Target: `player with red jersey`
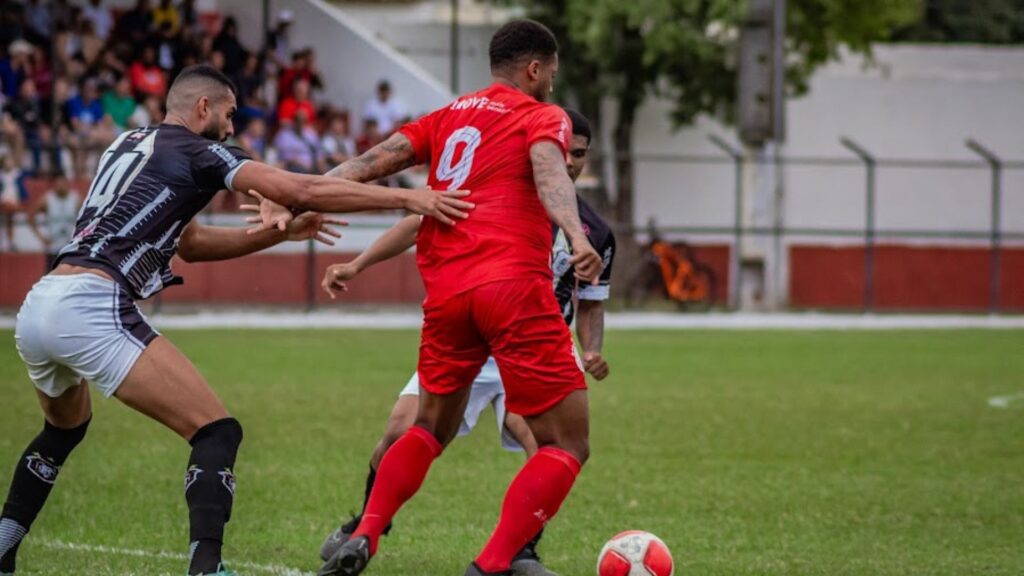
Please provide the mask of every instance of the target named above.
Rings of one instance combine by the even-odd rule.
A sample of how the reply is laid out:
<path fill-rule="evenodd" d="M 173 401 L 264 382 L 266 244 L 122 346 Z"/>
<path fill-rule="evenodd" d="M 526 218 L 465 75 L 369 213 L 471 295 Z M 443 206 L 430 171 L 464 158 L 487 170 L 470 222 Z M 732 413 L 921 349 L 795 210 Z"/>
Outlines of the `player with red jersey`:
<path fill-rule="evenodd" d="M 430 186 L 436 189 L 470 189 L 474 217 L 447 228 L 426 217 L 417 234 L 417 260 L 427 291 L 418 370 L 422 392 L 416 424 L 388 450 L 383 459 L 361 523 L 352 536 L 321 568 L 319 575 L 359 575 L 375 552 L 380 536 L 400 507 L 420 488 L 430 466 L 459 430 L 472 382 L 490 355 L 495 357 L 505 386 L 507 410 L 524 416 L 540 448 L 509 486 L 497 527 L 466 575 L 507 574 L 513 556 L 556 514 L 588 456 L 588 407 L 584 374 L 569 331 L 553 293 L 550 260 L 553 223 L 564 232 L 571 246 L 577 276 L 583 283 L 596 280 L 602 268 L 602 259 L 590 244 L 580 223 L 574 187 L 565 167 L 571 124 L 562 108 L 545 103 L 558 68 L 557 43 L 552 33 L 540 23 L 524 20 L 505 24 L 491 39 L 490 58 L 493 84 L 403 127 L 387 141 L 336 168 L 329 175 L 369 182 L 417 163 L 430 162 Z"/>

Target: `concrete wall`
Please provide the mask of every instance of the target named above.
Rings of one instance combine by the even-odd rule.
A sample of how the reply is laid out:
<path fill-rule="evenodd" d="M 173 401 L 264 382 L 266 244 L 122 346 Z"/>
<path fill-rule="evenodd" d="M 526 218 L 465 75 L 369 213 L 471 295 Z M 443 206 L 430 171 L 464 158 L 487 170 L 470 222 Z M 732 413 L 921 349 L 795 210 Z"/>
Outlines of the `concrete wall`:
<path fill-rule="evenodd" d="M 271 0 L 271 21 L 276 22 L 278 11 L 286 8 L 292 10 L 294 17 L 291 40 L 293 50 L 310 45 L 317 52 L 317 63 L 327 86 L 321 97 L 360 114 L 365 102 L 375 95 L 375 87 L 380 79 L 389 79 L 397 96 L 401 97 L 410 114 L 415 115 L 440 107 L 452 100 L 452 95 L 446 86 L 412 60 L 376 38 L 373 33 L 335 6 L 321 0 Z M 260 45 L 262 38 L 262 2 L 250 0 L 218 0 L 218 9 L 237 18 L 243 43 L 250 46 Z"/>
<path fill-rule="evenodd" d="M 788 139 L 781 151 L 787 157 L 853 157 L 839 142 L 839 137 L 848 136 L 882 159 L 978 161 L 964 146 L 964 140 L 973 137 L 1008 159 L 1024 160 L 1024 116 L 1018 112 L 1024 88 L 1024 49 L 961 47 L 883 46 L 876 49 L 876 64 L 870 67 L 854 56 L 822 69 L 812 81 L 810 94 L 788 102 Z M 980 165 L 975 168 L 878 168 L 877 227 L 901 229 L 986 231 L 990 225 L 989 171 Z M 654 215 L 665 225 L 719 225 L 732 221 L 731 166 L 653 163 L 641 160 L 638 164 L 637 219 L 641 222 Z M 787 166 L 784 171 L 784 222 L 790 227 L 859 228 L 864 225 L 864 170 L 858 166 Z M 721 154 L 705 140 L 708 133 L 728 134 L 732 131 L 708 119 L 675 133 L 664 119 L 669 107 L 663 102 L 650 102 L 641 110 L 636 133 L 637 154 Z M 1009 170 L 1006 175 L 1002 226 L 1008 231 L 1024 232 L 1024 170 Z"/>

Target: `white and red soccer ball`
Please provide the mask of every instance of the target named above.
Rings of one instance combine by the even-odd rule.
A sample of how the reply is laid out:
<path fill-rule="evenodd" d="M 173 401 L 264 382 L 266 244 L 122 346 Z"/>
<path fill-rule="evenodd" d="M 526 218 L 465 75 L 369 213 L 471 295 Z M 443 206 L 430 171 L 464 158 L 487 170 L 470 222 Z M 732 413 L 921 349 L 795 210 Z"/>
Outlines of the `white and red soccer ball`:
<path fill-rule="evenodd" d="M 605 544 L 599 555 L 597 571 L 598 576 L 673 576 L 673 559 L 666 544 L 656 536 L 647 532 L 634 530 L 619 533 Z"/>

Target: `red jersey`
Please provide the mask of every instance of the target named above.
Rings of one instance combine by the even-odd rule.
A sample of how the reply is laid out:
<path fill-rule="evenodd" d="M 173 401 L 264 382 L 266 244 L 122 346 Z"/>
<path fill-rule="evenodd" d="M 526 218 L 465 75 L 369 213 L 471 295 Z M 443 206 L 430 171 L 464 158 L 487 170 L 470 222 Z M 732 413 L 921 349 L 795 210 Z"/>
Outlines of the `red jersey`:
<path fill-rule="evenodd" d="M 566 154 L 571 131 L 569 118 L 559 106 L 541 102 L 505 84 L 495 83 L 486 89 L 460 97 L 449 105 L 406 125 L 399 131 L 411 141 L 418 162 L 430 162 L 429 185 L 436 190 L 466 189 L 472 193 L 465 199 L 476 204 L 469 217 L 451 227 L 431 218 L 424 218 L 417 237 L 417 261 L 427 292 L 426 307 L 439 305 L 451 297 L 489 282 L 535 276 L 552 279 L 550 260 L 553 228 L 536 190 L 529 148 L 540 140 L 550 140 Z"/>

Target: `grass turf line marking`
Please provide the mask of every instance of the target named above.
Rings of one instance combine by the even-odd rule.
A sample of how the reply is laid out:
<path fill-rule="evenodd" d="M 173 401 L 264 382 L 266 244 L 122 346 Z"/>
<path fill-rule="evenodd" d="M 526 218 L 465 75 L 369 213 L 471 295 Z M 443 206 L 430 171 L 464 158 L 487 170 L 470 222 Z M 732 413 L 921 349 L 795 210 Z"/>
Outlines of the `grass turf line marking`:
<path fill-rule="evenodd" d="M 1018 404 L 1024 406 L 1024 392 L 1018 392 L 1018 393 L 1000 396 L 995 396 L 988 398 L 988 403 L 990 407 L 1003 409 L 1012 407 L 1010 405 Z"/>
<path fill-rule="evenodd" d="M 42 546 L 53 549 L 125 556 L 178 560 L 188 560 L 188 554 L 163 551 L 149 551 L 145 550 L 66 542 L 59 540 L 48 539 L 39 541 Z M 234 561 L 229 563 L 229 568 L 242 568 L 270 574 L 277 576 L 313 576 L 313 574 L 285 566 L 261 564 L 241 561 Z"/>

